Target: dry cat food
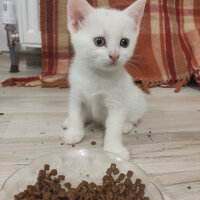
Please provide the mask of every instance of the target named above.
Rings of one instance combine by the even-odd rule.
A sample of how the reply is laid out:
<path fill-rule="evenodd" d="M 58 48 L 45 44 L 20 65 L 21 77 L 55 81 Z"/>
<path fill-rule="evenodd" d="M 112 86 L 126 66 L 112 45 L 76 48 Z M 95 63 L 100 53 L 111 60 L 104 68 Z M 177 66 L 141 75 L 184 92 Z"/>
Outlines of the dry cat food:
<path fill-rule="evenodd" d="M 65 175 L 59 175 L 56 169 L 50 170 L 50 165 L 44 165 L 44 169 L 40 170 L 35 185 L 28 185 L 26 190 L 15 195 L 14 198 L 16 200 L 149 200 L 149 197 L 144 197 L 145 191 L 145 184 L 142 184 L 141 179 L 136 179 L 136 181 L 132 182 L 131 178 L 133 175 L 133 171 L 128 171 L 127 174 L 120 173 L 119 169 L 116 166 L 113 162 L 108 170 L 107 168 L 106 174 L 102 179 L 102 184 L 98 185 L 93 182 L 82 181 L 75 189 L 70 182 L 62 183 L 65 179 Z"/>
<path fill-rule="evenodd" d="M 93 141 L 92 140 L 91 145 L 96 145 L 96 143 L 97 142 Z"/>

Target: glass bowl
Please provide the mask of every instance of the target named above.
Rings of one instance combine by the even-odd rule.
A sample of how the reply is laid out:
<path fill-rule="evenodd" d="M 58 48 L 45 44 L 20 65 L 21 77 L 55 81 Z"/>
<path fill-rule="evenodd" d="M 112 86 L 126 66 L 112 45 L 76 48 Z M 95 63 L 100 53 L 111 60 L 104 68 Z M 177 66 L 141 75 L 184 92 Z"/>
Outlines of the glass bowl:
<path fill-rule="evenodd" d="M 76 149 L 72 149 L 70 150 L 66 150 L 62 152 L 58 153 L 48 154 L 40 157 L 34 160 L 31 164 L 24 167 L 18 170 L 9 177 L 5 182 L 0 192 L 0 200 L 14 200 L 13 196 L 18 193 L 24 191 L 27 185 L 33 184 L 36 182 L 38 173 L 40 169 L 43 169 L 44 164 L 49 164 L 52 169 L 56 168 L 59 174 L 65 175 L 65 180 L 72 183 L 72 186 L 77 186 L 83 179 L 90 182 L 92 181 L 98 184 L 101 183 L 101 178 L 105 175 L 107 168 L 109 168 L 111 163 L 116 163 L 118 168 L 119 168 L 120 172 L 126 173 L 128 170 L 132 170 L 134 173 L 133 180 L 135 181 L 136 177 L 142 179 L 142 183 L 146 184 L 145 195 L 152 200 L 164 200 L 158 188 L 151 182 L 149 177 L 138 167 L 132 162 L 125 161 L 114 155 L 109 153 L 92 151 L 83 149 L 78 150 Z"/>

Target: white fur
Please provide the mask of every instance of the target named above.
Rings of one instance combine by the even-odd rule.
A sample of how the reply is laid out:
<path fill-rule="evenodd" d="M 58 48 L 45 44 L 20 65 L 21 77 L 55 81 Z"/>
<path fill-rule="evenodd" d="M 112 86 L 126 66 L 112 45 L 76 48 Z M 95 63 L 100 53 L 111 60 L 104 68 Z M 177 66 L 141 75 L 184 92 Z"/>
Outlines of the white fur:
<path fill-rule="evenodd" d="M 137 122 L 142 116 L 146 108 L 145 100 L 141 91 L 133 84 L 133 80 L 123 67 L 127 60 L 131 57 L 135 47 L 139 31 L 139 26 L 129 14 L 127 10 L 123 11 L 103 9 L 91 9 L 83 13 L 84 20 L 80 22 L 77 30 L 73 29 L 73 24 L 68 17 L 69 29 L 71 34 L 71 38 L 75 51 L 75 55 L 70 70 L 69 78 L 71 86 L 69 104 L 69 116 L 63 125 L 64 127 L 69 126 L 65 133 L 64 138 L 66 143 L 71 144 L 80 142 L 84 136 L 84 123 L 92 121 L 106 126 L 106 132 L 104 142 L 104 150 L 118 155 L 125 159 L 129 159 L 129 153 L 122 143 L 122 132 L 129 132 L 133 128 L 132 124 Z M 95 46 L 93 39 L 99 36 L 104 37 L 108 44 L 104 47 L 99 47 Z M 109 53 L 117 52 L 120 56 L 116 64 L 110 65 Z M 122 38 L 127 38 L 131 41 L 128 47 L 124 48 L 119 45 Z M 78 3 L 85 0 L 69 0 L 69 4 L 73 2 Z M 86 2 L 83 6 L 87 7 Z"/>

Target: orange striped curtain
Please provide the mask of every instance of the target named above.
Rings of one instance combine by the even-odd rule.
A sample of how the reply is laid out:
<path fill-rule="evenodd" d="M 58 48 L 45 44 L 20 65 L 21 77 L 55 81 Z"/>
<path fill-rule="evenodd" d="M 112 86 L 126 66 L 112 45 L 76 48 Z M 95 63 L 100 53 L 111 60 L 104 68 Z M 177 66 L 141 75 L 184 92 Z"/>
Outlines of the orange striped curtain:
<path fill-rule="evenodd" d="M 140 80 L 147 83 L 148 86 L 161 85 L 166 84 L 169 86 L 175 84 L 177 80 L 189 81 L 192 74 L 195 74 L 197 80 L 199 83 L 200 55 L 200 1 L 194 0 L 147 0 L 144 16 L 141 25 L 141 29 L 136 49 L 131 59 L 131 64 L 127 64 L 127 70 L 135 80 Z M 43 48 L 43 78 L 67 75 L 69 64 L 69 60 L 71 59 L 73 52 L 71 47 L 69 35 L 66 28 L 66 10 L 67 0 L 51 1 L 45 0 L 41 0 L 41 20 Z M 110 7 L 119 9 L 123 9 L 130 5 L 134 1 L 130 0 L 87 0 L 95 7 Z"/>
<path fill-rule="evenodd" d="M 191 76 L 194 75 L 196 81 L 200 86 L 200 0 L 147 0 L 143 19 L 141 25 L 141 29 L 136 49 L 126 68 L 134 80 L 142 82 L 143 86 L 148 87 L 159 85 L 168 87 L 175 85 L 179 87 L 189 81 Z M 70 64 L 73 54 L 73 50 L 70 41 L 70 37 L 67 28 L 67 14 L 66 12 L 67 0 L 40 0 L 42 47 L 42 73 L 40 77 L 41 85 L 45 87 L 52 87 L 57 86 L 64 87 L 68 87 L 67 80 Z M 109 7 L 119 9 L 124 9 L 135 1 L 133 0 L 88 0 L 89 3 L 95 7 Z"/>

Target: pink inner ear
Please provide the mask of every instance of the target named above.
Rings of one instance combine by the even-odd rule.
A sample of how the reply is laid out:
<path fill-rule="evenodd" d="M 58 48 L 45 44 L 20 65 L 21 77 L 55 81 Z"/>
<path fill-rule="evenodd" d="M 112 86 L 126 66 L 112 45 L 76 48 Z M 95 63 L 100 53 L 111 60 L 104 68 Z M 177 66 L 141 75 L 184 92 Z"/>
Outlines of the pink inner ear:
<path fill-rule="evenodd" d="M 139 24 L 141 20 L 141 16 L 140 15 L 142 14 L 137 13 L 132 17 L 135 19 L 135 23 L 138 24 Z"/>
<path fill-rule="evenodd" d="M 72 25 L 74 29 L 74 31 L 78 31 L 80 23 L 84 20 L 84 16 L 82 15 L 83 14 L 78 11 L 76 11 L 72 14 L 74 14 L 71 19 L 72 21 Z"/>
<path fill-rule="evenodd" d="M 86 0 L 68 0 L 68 9 L 69 22 L 73 31 L 78 31 L 79 27 L 80 29 L 80 24 L 89 14 L 92 10 L 93 8 L 88 4 Z"/>

